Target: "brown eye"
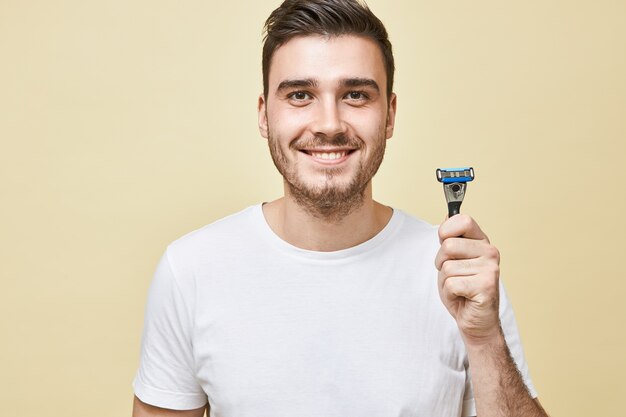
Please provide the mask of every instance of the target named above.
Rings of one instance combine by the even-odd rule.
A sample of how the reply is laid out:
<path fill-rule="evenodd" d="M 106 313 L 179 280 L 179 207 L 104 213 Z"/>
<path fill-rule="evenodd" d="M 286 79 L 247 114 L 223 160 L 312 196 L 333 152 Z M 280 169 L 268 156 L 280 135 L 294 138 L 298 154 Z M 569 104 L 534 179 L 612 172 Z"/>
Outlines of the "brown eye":
<path fill-rule="evenodd" d="M 305 100 L 308 98 L 308 94 L 304 92 L 295 92 L 292 94 L 292 98 L 299 101 Z"/>
<path fill-rule="evenodd" d="M 369 98 L 367 94 L 361 91 L 351 91 L 346 96 L 347 100 L 357 101 L 361 101 L 366 100 Z"/>

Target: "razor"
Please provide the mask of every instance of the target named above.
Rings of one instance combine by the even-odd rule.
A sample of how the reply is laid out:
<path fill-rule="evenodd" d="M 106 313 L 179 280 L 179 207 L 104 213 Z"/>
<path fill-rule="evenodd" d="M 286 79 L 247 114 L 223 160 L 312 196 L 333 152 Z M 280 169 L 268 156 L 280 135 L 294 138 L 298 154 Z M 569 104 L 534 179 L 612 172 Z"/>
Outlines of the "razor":
<path fill-rule="evenodd" d="M 468 182 L 472 181 L 474 178 L 474 171 L 472 167 L 466 168 L 441 168 L 436 170 L 437 180 L 443 184 L 444 192 L 448 206 L 448 216 L 451 217 L 460 213 L 460 208 L 464 198 Z"/>

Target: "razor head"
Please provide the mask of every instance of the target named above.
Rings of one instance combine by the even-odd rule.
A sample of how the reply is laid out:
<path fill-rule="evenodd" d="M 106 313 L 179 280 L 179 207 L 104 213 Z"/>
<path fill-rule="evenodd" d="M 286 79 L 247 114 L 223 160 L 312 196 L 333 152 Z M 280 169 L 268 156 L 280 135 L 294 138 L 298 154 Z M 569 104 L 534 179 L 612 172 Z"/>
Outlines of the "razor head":
<path fill-rule="evenodd" d="M 443 168 L 437 169 L 436 173 L 438 181 L 443 183 L 444 192 L 448 206 L 448 212 L 449 218 L 460 213 L 460 207 L 463 201 L 468 183 L 474 179 L 474 171 L 472 167 L 467 168 Z"/>
<path fill-rule="evenodd" d="M 445 184 L 454 183 L 465 183 L 474 180 L 474 171 L 472 167 L 467 168 L 440 168 L 436 170 L 437 180 Z"/>

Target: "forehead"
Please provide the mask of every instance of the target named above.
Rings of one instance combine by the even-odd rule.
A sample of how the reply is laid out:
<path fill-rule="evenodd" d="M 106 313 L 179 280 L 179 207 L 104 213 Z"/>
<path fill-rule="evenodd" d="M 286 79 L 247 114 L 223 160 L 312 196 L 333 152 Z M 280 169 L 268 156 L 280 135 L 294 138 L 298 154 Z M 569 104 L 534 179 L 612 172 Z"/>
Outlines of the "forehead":
<path fill-rule="evenodd" d="M 272 58 L 269 73 L 269 85 L 270 91 L 275 90 L 278 84 L 287 79 L 317 79 L 320 83 L 337 81 L 348 78 L 368 78 L 376 80 L 382 89 L 385 84 L 386 77 L 382 53 L 375 41 L 365 37 L 350 35 L 328 37 L 316 36 L 295 37 L 276 49 Z"/>

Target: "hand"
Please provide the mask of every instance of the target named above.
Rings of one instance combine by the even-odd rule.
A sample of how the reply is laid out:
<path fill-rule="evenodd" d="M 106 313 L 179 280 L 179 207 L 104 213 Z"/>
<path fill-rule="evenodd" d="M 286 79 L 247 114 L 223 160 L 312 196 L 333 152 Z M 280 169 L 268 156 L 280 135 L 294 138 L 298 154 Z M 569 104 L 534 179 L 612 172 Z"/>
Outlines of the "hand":
<path fill-rule="evenodd" d="M 460 214 L 447 219 L 439 228 L 440 247 L 435 260 L 436 267 L 439 271 L 438 278 L 439 293 L 444 304 L 456 321 L 466 343 L 482 343 L 500 335 L 499 310 L 499 251 L 494 247 L 475 221 L 470 216 Z"/>

